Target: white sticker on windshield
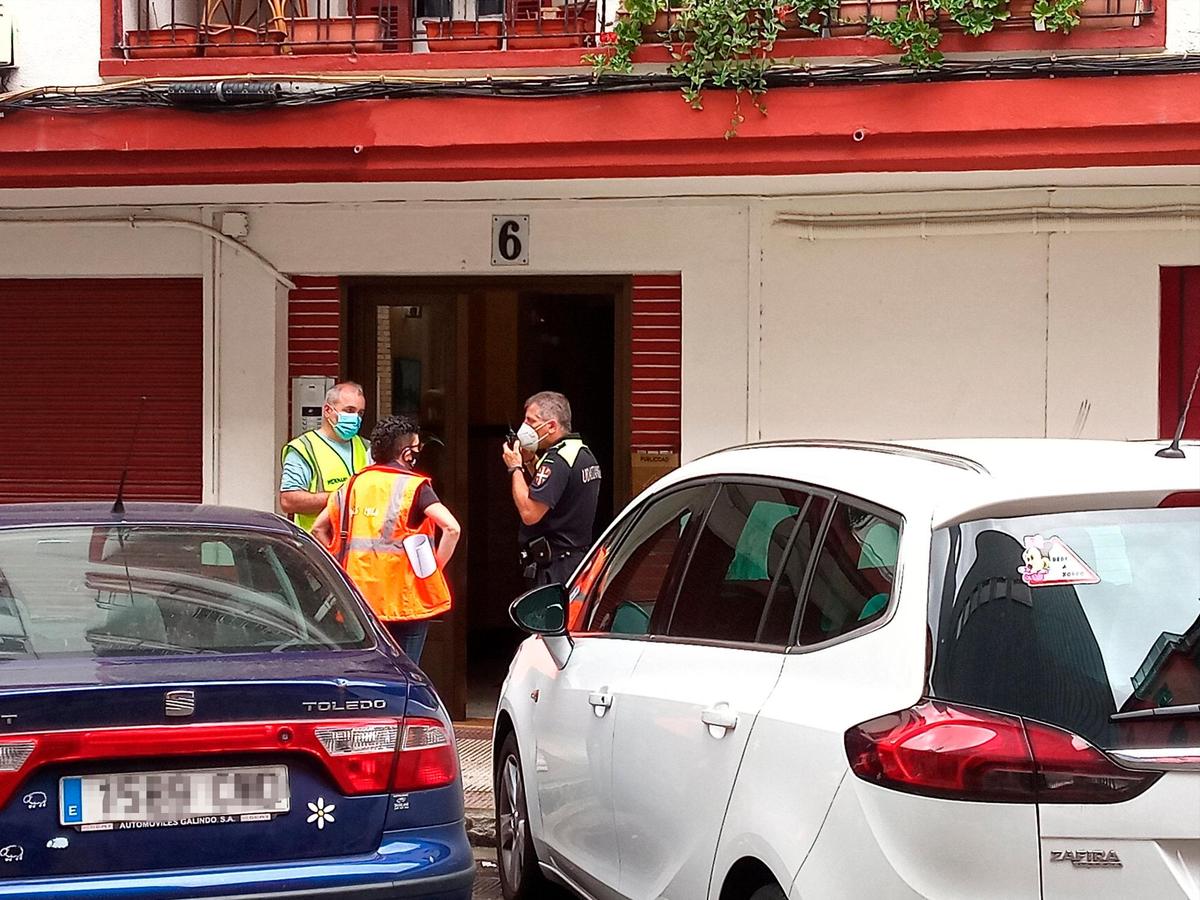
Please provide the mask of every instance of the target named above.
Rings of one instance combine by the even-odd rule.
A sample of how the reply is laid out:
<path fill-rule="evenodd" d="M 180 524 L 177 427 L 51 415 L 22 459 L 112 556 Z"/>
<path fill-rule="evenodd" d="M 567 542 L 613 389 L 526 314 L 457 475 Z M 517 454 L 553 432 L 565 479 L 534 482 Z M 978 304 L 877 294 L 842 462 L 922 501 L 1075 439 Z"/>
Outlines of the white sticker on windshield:
<path fill-rule="evenodd" d="M 1100 578 L 1080 557 L 1057 536 L 1046 538 L 1039 534 L 1024 537 L 1023 565 L 1017 569 L 1025 583 L 1032 587 L 1055 586 L 1100 583 Z"/>

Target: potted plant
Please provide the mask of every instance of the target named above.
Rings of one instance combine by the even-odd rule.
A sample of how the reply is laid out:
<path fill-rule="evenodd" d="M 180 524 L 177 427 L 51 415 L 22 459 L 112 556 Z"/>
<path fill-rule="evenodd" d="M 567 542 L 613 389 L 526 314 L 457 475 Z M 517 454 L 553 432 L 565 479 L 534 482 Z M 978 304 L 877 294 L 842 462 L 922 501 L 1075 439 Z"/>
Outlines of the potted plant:
<path fill-rule="evenodd" d="M 434 52 L 497 50 L 501 49 L 503 23 L 499 20 L 449 20 L 427 19 L 425 23 L 426 37 L 429 49 Z"/>
<path fill-rule="evenodd" d="M 366 15 L 352 16 L 320 17 L 297 17 L 286 21 L 290 28 L 289 43 L 294 53 L 332 53 L 341 54 L 382 52 L 387 23 L 380 16 Z"/>
<path fill-rule="evenodd" d="M 522 49 L 578 47 L 583 45 L 582 24 L 576 16 L 564 18 L 557 15 L 557 8 L 541 9 L 542 15 L 532 18 L 517 19 L 509 22 L 507 28 L 507 48 L 517 50 Z M 554 15 L 544 15 L 552 10 Z"/>
<path fill-rule="evenodd" d="M 166 58 L 198 55 L 198 29 L 191 25 L 176 24 L 160 28 L 126 31 L 125 44 L 127 55 L 131 58 Z"/>
<path fill-rule="evenodd" d="M 205 56 L 218 57 L 272 55 L 279 53 L 287 32 L 271 27 L 263 29 L 242 25 L 210 25 L 203 34 L 202 50 Z"/>

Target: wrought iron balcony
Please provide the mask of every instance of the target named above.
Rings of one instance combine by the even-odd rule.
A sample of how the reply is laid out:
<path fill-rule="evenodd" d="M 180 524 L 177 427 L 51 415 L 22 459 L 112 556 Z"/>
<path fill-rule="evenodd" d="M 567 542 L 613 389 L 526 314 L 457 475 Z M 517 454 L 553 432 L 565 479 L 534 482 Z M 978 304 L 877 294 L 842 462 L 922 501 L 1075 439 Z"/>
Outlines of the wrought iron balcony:
<path fill-rule="evenodd" d="M 558 50 L 562 53 L 537 56 L 532 65 L 581 65 L 585 51 L 608 44 L 621 13 L 619 0 L 101 0 L 105 5 L 106 48 L 101 70 L 106 74 L 121 73 L 111 65 L 141 60 L 188 60 L 237 57 L 268 57 L 256 63 L 245 59 L 246 71 L 304 71 L 306 66 L 318 69 L 438 67 L 426 54 L 456 54 L 444 57 L 447 67 L 470 67 L 482 51 Z M 1086 0 L 1079 10 L 1080 23 L 1070 35 L 1044 32 L 1033 16 L 1034 0 L 1009 0 L 1010 16 L 984 37 L 969 38 L 945 15 L 937 19 L 949 52 L 1025 52 L 1148 48 L 1164 46 L 1165 23 L 1153 0 Z M 786 19 L 775 54 L 781 57 L 884 56 L 893 53 L 884 42 L 867 36 L 868 20 L 893 18 L 910 0 L 832 0 L 829 6 L 802 22 Z M 638 59 L 655 64 L 671 60 L 663 45 L 678 11 L 666 9 L 646 31 Z M 787 0 L 780 0 L 780 16 L 788 14 Z M 199 62 L 194 70 L 201 74 L 207 67 Z"/>

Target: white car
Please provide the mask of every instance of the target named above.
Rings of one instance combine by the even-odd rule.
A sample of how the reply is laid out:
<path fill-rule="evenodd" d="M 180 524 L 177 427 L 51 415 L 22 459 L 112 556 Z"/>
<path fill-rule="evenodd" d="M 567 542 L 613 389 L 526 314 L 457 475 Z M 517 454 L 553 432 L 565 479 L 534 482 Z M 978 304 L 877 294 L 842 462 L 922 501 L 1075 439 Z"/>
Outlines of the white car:
<path fill-rule="evenodd" d="M 1155 443 L 996 439 L 905 444 L 799 441 L 726 450 L 686 465 L 636 499 L 600 539 L 567 585 L 538 588 L 513 603 L 513 620 L 533 634 L 519 648 L 503 688 L 495 722 L 495 782 L 501 879 L 507 900 L 551 896 L 556 883 L 594 900 L 779 900 L 783 898 L 1194 898 L 1200 895 L 1200 443 L 1184 442 L 1184 458 L 1157 458 Z"/>

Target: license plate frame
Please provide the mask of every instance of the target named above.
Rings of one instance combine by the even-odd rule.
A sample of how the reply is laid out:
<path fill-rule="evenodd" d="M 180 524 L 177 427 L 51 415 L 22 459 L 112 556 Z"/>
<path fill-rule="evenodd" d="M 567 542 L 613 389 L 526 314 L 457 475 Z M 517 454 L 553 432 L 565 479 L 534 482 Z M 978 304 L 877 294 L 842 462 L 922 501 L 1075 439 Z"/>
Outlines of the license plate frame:
<path fill-rule="evenodd" d="M 181 824 L 186 820 L 231 817 L 236 821 L 245 816 L 258 817 L 283 815 L 290 811 L 291 795 L 289 773 L 286 764 L 236 767 L 153 770 L 64 776 L 59 779 L 59 821 L 61 826 L 85 829 L 106 829 L 126 823 L 140 823 L 144 825 Z M 171 778 L 187 779 L 187 808 L 175 811 L 151 810 L 150 788 L 152 779 L 162 780 Z M 238 779 L 251 779 L 264 776 L 274 780 L 277 795 L 272 797 L 237 798 L 219 797 L 218 781 L 237 787 Z M 134 779 L 141 788 L 134 792 L 137 808 L 131 812 L 127 807 L 109 812 L 93 808 L 103 802 L 101 784 L 109 784 L 109 792 L 118 781 Z M 196 786 L 203 780 L 208 786 L 206 807 L 198 804 Z M 177 794 L 171 801 L 181 799 Z"/>

